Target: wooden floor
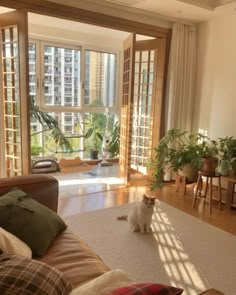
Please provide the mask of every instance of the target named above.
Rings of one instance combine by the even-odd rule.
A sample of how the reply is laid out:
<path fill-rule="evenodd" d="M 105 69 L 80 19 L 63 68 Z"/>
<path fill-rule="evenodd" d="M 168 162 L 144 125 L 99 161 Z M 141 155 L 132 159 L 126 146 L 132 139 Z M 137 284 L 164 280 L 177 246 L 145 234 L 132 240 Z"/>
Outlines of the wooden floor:
<path fill-rule="evenodd" d="M 59 204 L 58 213 L 63 217 L 73 215 L 84 212 L 89 211 L 116 206 L 141 200 L 143 194 L 146 193 L 150 194 L 147 183 L 144 181 L 139 181 L 129 187 L 122 187 L 120 184 L 117 188 L 114 186 L 102 191 L 100 187 L 96 190 L 96 184 L 94 184 L 89 188 L 88 193 L 84 192 L 84 194 L 77 196 L 64 198 L 59 198 Z M 222 210 L 219 210 L 217 201 L 213 202 L 212 211 L 211 216 L 209 213 L 208 204 L 198 200 L 196 208 L 192 208 L 193 191 L 191 186 L 187 186 L 187 192 L 185 196 L 180 192 L 176 192 L 176 187 L 174 183 L 169 183 L 161 190 L 154 194 L 159 200 L 185 212 L 219 228 L 235 235 L 236 235 L 236 209 L 229 209 L 222 206 Z M 227 190 L 223 190 L 223 200 Z"/>

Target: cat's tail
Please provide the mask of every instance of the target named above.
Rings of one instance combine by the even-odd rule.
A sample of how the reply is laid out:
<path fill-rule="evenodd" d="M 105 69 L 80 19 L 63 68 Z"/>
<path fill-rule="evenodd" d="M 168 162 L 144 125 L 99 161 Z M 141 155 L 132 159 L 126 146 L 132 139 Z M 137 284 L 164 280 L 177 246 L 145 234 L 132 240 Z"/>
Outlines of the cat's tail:
<path fill-rule="evenodd" d="M 129 215 L 121 215 L 123 216 L 119 216 L 118 215 L 117 220 L 127 220 L 128 216 Z"/>

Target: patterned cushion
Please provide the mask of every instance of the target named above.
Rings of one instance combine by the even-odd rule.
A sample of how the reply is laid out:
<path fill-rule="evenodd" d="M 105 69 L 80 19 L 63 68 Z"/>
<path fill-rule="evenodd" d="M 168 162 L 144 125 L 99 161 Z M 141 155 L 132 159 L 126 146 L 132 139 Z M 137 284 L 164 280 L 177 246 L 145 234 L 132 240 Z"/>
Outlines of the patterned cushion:
<path fill-rule="evenodd" d="M 183 289 L 178 288 L 161 284 L 143 283 L 137 283 L 139 284 L 135 284 L 128 286 L 119 288 L 114 290 L 108 294 L 106 295 L 178 295 L 182 294 L 183 290 Z"/>
<path fill-rule="evenodd" d="M 64 276 L 62 272 L 44 263 L 20 256 L 2 253 L 0 256 L 0 294 L 9 295 L 23 294 L 26 295 L 46 295 L 50 294 L 57 295 L 65 295 L 69 294 L 72 289 L 71 282 Z"/>

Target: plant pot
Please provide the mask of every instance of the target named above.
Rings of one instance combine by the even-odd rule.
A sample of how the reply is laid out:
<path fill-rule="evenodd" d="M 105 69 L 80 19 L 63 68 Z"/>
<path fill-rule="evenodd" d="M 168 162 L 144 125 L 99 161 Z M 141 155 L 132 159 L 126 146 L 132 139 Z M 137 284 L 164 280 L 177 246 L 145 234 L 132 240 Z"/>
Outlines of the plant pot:
<path fill-rule="evenodd" d="M 232 163 L 231 161 L 232 176 L 236 176 L 236 161 L 235 159 Z"/>
<path fill-rule="evenodd" d="M 216 169 L 218 164 L 218 159 L 214 157 L 210 158 L 202 158 L 201 160 L 202 164 L 201 171 L 202 171 L 209 174 L 215 174 Z"/>
<path fill-rule="evenodd" d="M 93 149 L 91 150 L 90 151 L 90 158 L 93 159 L 98 159 L 98 150 L 94 149 Z"/>
<path fill-rule="evenodd" d="M 220 171 L 221 175 L 226 176 L 227 176 L 229 171 L 229 165 L 230 167 L 229 162 L 228 160 L 222 160 L 224 159 L 220 160 Z"/>
<path fill-rule="evenodd" d="M 187 178 L 187 181 L 192 182 L 193 182 L 197 181 L 198 175 L 198 173 L 199 169 L 195 167 L 194 167 L 190 164 L 186 164 L 183 169 L 178 171 L 178 174 L 181 176 L 183 176 Z"/>

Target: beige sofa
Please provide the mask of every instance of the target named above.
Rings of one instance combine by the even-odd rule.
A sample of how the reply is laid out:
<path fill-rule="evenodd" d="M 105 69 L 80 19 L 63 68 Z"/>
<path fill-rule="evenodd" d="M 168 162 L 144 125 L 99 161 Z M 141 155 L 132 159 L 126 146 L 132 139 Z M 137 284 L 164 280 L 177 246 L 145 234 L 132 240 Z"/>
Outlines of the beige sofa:
<path fill-rule="evenodd" d="M 106 273 L 110 270 L 96 254 L 93 250 L 86 245 L 79 237 L 75 235 L 67 228 L 55 238 L 45 254 L 42 258 L 34 257 L 34 259 L 44 262 L 60 270 L 72 283 L 74 288 L 82 285 L 87 282 L 93 282 L 94 279 Z M 0 197 L 10 191 L 13 187 L 17 187 L 28 193 L 30 193 L 33 198 L 42 204 L 54 211 L 57 212 L 58 200 L 58 193 L 59 189 L 58 182 L 54 177 L 44 174 L 37 175 L 33 175 L 12 177 L 8 178 L 0 178 Z M 222 293 L 214 289 L 210 289 L 200 294 L 209 295 L 223 295 Z M 123 273 L 121 273 L 124 283 L 131 282 Z M 112 276 L 107 276 L 109 282 L 110 284 Z M 74 293 L 77 294 L 88 294 L 82 291 L 82 293 Z M 114 273 L 114 276 L 117 277 L 118 273 Z M 83 287 L 87 285 L 86 283 Z"/>
<path fill-rule="evenodd" d="M 41 258 L 34 258 L 36 259 L 45 262 L 50 265 L 55 267 L 65 274 L 65 276 L 71 280 L 74 288 L 103 274 L 109 270 L 109 269 L 96 254 L 93 250 L 92 250 L 77 236 L 76 236 L 67 228 L 55 238 L 45 255 Z M 9 191 L 14 187 L 17 187 L 26 192 L 31 193 L 34 199 L 56 212 L 57 212 L 58 200 L 58 182 L 54 177 L 47 175 L 40 175 L 21 176 L 6 178 L 0 178 L 0 197 Z"/>

